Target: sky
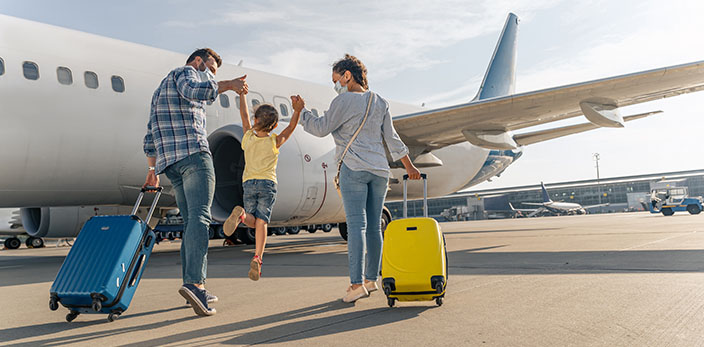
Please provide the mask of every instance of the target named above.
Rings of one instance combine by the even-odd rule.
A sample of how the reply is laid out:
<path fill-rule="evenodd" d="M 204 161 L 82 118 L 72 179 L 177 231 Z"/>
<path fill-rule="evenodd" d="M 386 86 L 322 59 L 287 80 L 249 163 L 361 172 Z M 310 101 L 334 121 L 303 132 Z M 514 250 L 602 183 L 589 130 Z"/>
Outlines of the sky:
<path fill-rule="evenodd" d="M 228 64 L 242 62 L 247 67 L 332 86 L 330 79 L 331 64 L 346 53 L 354 54 L 367 65 L 370 88 L 390 100 L 434 108 L 466 103 L 476 94 L 508 13 L 513 11 L 519 18 L 516 93 L 525 92 L 678 64 L 704 60 L 704 29 L 701 25 L 704 1 L 600 1 L 523 0 L 369 1 L 212 1 L 198 2 L 177 0 L 104 2 L 98 1 L 0 0 L 0 13 L 187 54 L 200 47 L 213 47 Z M 704 168 L 702 150 L 704 91 L 624 108 L 623 116 L 661 109 L 665 113 L 628 123 L 625 129 L 602 129 L 527 146 L 522 157 L 500 176 L 471 189 L 483 189 L 597 178 L 593 153 L 600 153 L 600 177 L 612 177 Z M 587 122 L 582 116 L 574 119 L 539 127 L 545 128 Z"/>

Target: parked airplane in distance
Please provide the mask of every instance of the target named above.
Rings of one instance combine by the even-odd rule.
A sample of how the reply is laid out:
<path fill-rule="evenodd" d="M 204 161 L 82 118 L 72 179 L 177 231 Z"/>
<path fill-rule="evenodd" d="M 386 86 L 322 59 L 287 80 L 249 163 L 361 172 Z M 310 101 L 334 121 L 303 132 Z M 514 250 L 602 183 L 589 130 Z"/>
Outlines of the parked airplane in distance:
<path fill-rule="evenodd" d="M 0 103 L 3 109 L 3 124 L 0 131 L 0 207 L 21 208 L 22 223 L 28 234 L 35 237 L 74 237 L 87 219 L 96 214 L 119 213 L 133 204 L 146 175 L 146 161 L 141 146 L 148 118 L 151 93 L 171 69 L 185 64 L 186 55 L 26 20 L 0 15 Z M 522 154 L 522 146 L 603 127 L 623 127 L 625 122 L 650 115 L 654 112 L 622 117 L 619 108 L 704 89 L 704 61 L 696 62 L 518 94 L 514 94 L 518 17 L 509 13 L 477 95 L 465 103 L 435 110 L 389 102 L 395 128 L 409 148 L 412 161 L 429 176 L 428 196 L 438 198 L 478 184 L 502 172 Z M 299 129 L 290 140 L 294 145 L 282 147 L 278 168 L 279 189 L 271 221 L 273 227 L 334 223 L 346 224 L 342 201 L 331 187 L 335 171 L 335 147 L 332 137 L 317 138 Z M 224 220 L 235 205 L 241 205 L 244 158 L 240 144 L 242 134 L 236 94 L 227 91 L 206 107 L 208 137 L 215 167 L 216 185 L 212 211 L 214 220 Z M 225 63 L 218 70 L 218 80 L 247 75 L 252 104 L 271 103 L 280 111 L 284 128 L 293 112 L 288 95 L 300 94 L 314 114 L 321 114 L 336 95 L 331 85 L 320 85 Z M 399 178 L 404 172 L 399 163 L 393 163 L 388 200 L 397 200 L 403 196 Z M 527 128 L 584 115 L 585 123 L 533 131 Z M 163 177 L 164 193 L 159 205 L 163 209 L 176 208 L 170 183 Z M 409 198 L 422 198 L 422 183 L 409 185 Z M 390 212 L 384 211 L 385 222 L 391 219 Z"/>
<path fill-rule="evenodd" d="M 547 211 L 559 215 L 566 214 L 570 215 L 577 214 L 586 214 L 589 209 L 610 205 L 607 203 L 584 206 L 578 203 L 560 202 L 555 202 L 550 198 L 543 182 L 541 182 L 541 186 L 543 202 L 539 203 L 525 202 L 521 204 L 528 205 L 541 206 L 537 209 L 513 209 L 516 211 L 525 212 L 529 212 L 529 214 L 525 216 L 530 217 L 535 216 Z"/>

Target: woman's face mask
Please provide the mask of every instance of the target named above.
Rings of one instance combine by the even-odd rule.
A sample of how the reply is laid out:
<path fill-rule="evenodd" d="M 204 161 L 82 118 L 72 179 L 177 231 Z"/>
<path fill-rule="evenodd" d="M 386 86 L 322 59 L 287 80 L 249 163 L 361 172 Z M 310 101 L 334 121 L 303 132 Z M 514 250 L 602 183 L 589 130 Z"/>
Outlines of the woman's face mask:
<path fill-rule="evenodd" d="M 338 94 L 341 94 L 349 91 L 347 85 L 343 86 L 342 86 L 340 81 L 344 78 L 344 74 L 341 74 L 339 79 L 335 82 L 334 89 Z"/>
<path fill-rule="evenodd" d="M 335 84 L 334 86 L 334 90 L 339 94 L 341 94 L 347 92 L 348 90 L 347 86 L 341 86 L 339 79 Z"/>

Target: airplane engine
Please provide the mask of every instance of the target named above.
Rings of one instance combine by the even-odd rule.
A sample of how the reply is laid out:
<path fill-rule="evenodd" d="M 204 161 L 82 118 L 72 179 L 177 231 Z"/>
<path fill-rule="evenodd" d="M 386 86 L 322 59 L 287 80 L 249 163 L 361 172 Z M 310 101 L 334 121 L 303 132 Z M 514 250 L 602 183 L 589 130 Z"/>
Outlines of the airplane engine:
<path fill-rule="evenodd" d="M 98 214 L 117 214 L 117 207 L 107 206 L 93 207 L 72 206 L 68 207 L 50 207 L 28 208 L 21 208 L 21 219 L 24 228 L 29 235 L 35 237 L 60 238 L 67 238 L 77 236 L 85 222 L 91 217 Z"/>

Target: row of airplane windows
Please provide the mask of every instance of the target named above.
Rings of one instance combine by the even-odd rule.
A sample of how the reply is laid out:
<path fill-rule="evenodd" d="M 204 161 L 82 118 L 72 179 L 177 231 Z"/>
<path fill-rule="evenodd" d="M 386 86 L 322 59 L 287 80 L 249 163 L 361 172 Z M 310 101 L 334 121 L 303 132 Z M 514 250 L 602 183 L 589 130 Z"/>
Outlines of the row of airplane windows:
<path fill-rule="evenodd" d="M 24 61 L 22 64 L 22 71 L 25 78 L 29 80 L 38 80 L 40 77 L 39 67 L 36 63 L 29 61 Z M 73 73 L 68 67 L 58 66 L 56 72 L 58 82 L 63 85 L 73 85 Z M 97 89 L 99 85 L 98 75 L 94 72 L 90 71 L 84 71 L 84 80 L 85 86 L 91 89 Z M 119 76 L 113 75 L 111 78 L 111 84 L 113 91 L 120 93 L 125 92 L 125 84 L 123 78 Z M 0 57 L 0 75 L 5 74 L 5 65 L 4 60 Z"/>
<path fill-rule="evenodd" d="M 22 66 L 23 74 L 26 79 L 31 80 L 38 80 L 40 76 L 39 73 L 39 67 L 36 63 L 29 61 L 25 61 Z M 57 69 L 57 79 L 60 84 L 67 85 L 73 84 L 73 76 L 72 71 L 68 68 L 60 65 Z M 87 88 L 98 89 L 99 85 L 98 75 L 94 72 L 90 71 L 84 71 L 84 82 Z M 120 93 L 125 92 L 125 84 L 123 78 L 114 74 L 111 78 L 111 84 L 113 91 Z M 230 108 L 230 103 L 228 96 L 224 94 L 220 94 L 219 99 L 220 105 L 224 108 Z M 289 116 L 289 107 L 284 103 L 279 103 L 279 107 L 281 114 L 284 118 Z M 5 65 L 4 61 L 0 56 L 0 76 L 4 75 L 5 71 Z M 256 98 L 252 98 L 251 103 L 253 108 L 262 103 Z M 235 104 L 239 110 L 239 96 L 236 96 Z M 318 111 L 313 108 L 312 112 L 318 117 Z"/>
<path fill-rule="evenodd" d="M 220 105 L 224 108 L 230 108 L 230 102 L 227 94 L 220 94 L 219 97 Z M 281 117 L 285 118 L 289 117 L 289 109 L 287 104 L 283 103 L 279 103 L 279 108 Z M 250 102 L 253 109 L 262 102 L 258 99 L 264 97 L 259 96 L 250 98 Z M 235 98 L 235 104 L 238 110 L 239 109 L 240 97 L 238 94 Z M 317 109 L 312 109 L 311 111 L 315 116 L 319 116 Z M 256 95 L 259 93 L 253 92 L 249 92 Z M 212 101 L 207 104 L 212 104 Z"/>

